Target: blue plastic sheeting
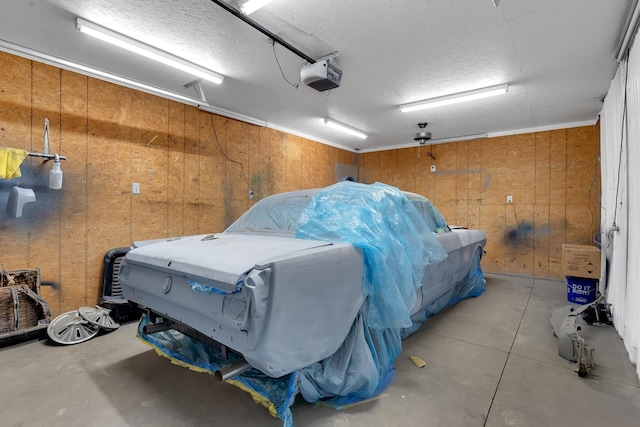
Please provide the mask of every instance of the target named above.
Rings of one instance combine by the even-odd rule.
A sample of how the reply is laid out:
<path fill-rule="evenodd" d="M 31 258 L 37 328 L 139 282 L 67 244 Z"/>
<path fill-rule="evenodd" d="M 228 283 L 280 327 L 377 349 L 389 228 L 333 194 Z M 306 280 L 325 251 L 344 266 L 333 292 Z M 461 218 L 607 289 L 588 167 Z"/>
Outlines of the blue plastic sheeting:
<path fill-rule="evenodd" d="M 382 184 L 365 185 L 351 182 L 342 182 L 318 192 L 303 211 L 297 224 L 296 237 L 316 240 L 346 242 L 362 248 L 365 260 L 364 289 L 367 298 L 342 346 L 332 356 L 279 379 L 271 378 L 253 369 L 233 378 L 232 383 L 249 392 L 256 401 L 270 408 L 272 414 L 282 419 L 285 427 L 293 427 L 293 421 L 290 408 L 298 392 L 308 402 L 324 401 L 337 408 L 374 397 L 386 389 L 395 377 L 394 363 L 402 348 L 401 340 L 415 331 L 429 317 L 461 299 L 479 295 L 484 291 L 484 280 L 480 266 L 481 250 L 477 252 L 470 270 L 465 279 L 432 304 L 410 317 L 410 310 L 415 301 L 416 290 L 420 285 L 427 265 L 435 265 L 448 256 L 433 234 L 447 226 L 443 219 L 436 219 L 433 224 L 427 225 L 414 206 L 404 194 L 395 188 Z M 212 372 L 234 360 L 227 361 L 216 350 L 175 331 L 168 331 L 146 336 L 142 333 L 142 327 L 149 322 L 144 317 L 139 328 L 139 336 L 169 358 L 203 371 Z M 285 217 L 293 218 L 286 211 L 273 217 L 279 220 Z M 193 289 L 209 293 L 212 289 Z M 298 207 L 308 202 L 301 199 Z"/>
<path fill-rule="evenodd" d="M 229 360 L 224 359 L 221 352 L 199 341 L 193 339 L 175 330 L 170 330 L 147 335 L 143 334 L 143 327 L 149 324 L 148 316 L 144 315 L 141 320 L 138 327 L 138 336 L 154 348 L 157 352 L 178 364 L 197 371 L 213 373 L 221 367 L 239 360 L 239 356 L 233 353 L 229 353 Z M 283 427 L 293 427 L 293 421 L 290 407 L 293 403 L 298 392 L 296 385 L 297 381 L 295 373 L 276 379 L 269 377 L 257 370 L 252 369 L 234 377 L 230 382 L 251 394 L 255 401 L 269 408 L 271 413 L 284 421 Z"/>
<path fill-rule="evenodd" d="M 248 273 L 243 273 L 238 280 L 235 285 L 233 291 L 228 291 L 220 289 L 210 286 L 204 285 L 192 279 L 187 278 L 187 282 L 191 287 L 194 292 L 198 292 L 206 294 L 212 294 L 212 293 L 225 295 L 239 292 L 241 289 L 245 279 Z"/>
<path fill-rule="evenodd" d="M 436 264 L 446 258 L 447 254 L 413 205 L 401 191 L 394 187 L 379 183 L 368 185 L 350 182 L 341 182 L 322 190 L 313 197 L 307 208 L 303 210 L 297 225 L 296 238 L 350 243 L 364 251 L 364 292 L 368 302 L 365 311 L 368 327 L 373 329 L 406 328 L 413 324 L 408 314 L 415 302 L 416 294 L 427 266 Z"/>
<path fill-rule="evenodd" d="M 447 223 L 444 218 L 431 201 L 421 196 L 409 195 L 409 199 L 414 205 L 419 212 L 426 223 L 428 228 L 434 233 L 442 233 L 450 231 Z"/>
<path fill-rule="evenodd" d="M 296 237 L 316 240 L 346 242 L 362 248 L 364 257 L 364 292 L 367 297 L 360 314 L 343 345 L 334 355 L 300 370 L 298 386 L 305 400 L 313 402 L 323 398 L 338 407 L 372 397 L 390 383 L 394 376 L 393 364 L 401 350 L 401 331 L 414 325 L 409 314 L 427 266 L 441 262 L 447 254 L 411 202 L 396 188 L 381 184 L 366 185 L 348 182 L 343 182 L 321 190 L 302 213 L 298 223 Z"/>
<path fill-rule="evenodd" d="M 464 279 L 438 299 L 412 316 L 413 324 L 408 328 L 404 328 L 401 332 L 402 340 L 414 332 L 430 317 L 439 312 L 446 307 L 454 304 L 464 299 L 481 295 L 484 291 L 486 281 L 483 276 L 480 263 L 482 254 L 480 249 L 474 255 L 471 264 L 470 269 Z"/>

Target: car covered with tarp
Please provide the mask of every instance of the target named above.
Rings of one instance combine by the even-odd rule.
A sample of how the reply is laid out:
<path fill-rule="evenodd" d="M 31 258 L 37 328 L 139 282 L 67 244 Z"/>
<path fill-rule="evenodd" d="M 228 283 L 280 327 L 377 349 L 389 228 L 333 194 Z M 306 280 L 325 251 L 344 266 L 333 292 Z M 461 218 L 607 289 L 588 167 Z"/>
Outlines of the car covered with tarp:
<path fill-rule="evenodd" d="M 482 294 L 485 282 L 479 265 L 487 237 L 483 231 L 450 227 L 433 204 L 425 197 L 379 183 L 368 185 L 343 181 L 326 188 L 277 194 L 260 200 L 224 232 L 134 244 L 122 263 L 119 277 L 125 298 L 148 311 L 139 324 L 139 336 L 173 361 L 203 372 L 215 372 L 219 379 L 231 382 L 248 392 L 288 426 L 293 424 L 289 407 L 298 393 L 309 402 L 323 400 L 337 407 L 376 396 L 394 379 L 393 365 L 402 348 L 401 340 L 416 330 L 429 316 L 462 299 Z"/>

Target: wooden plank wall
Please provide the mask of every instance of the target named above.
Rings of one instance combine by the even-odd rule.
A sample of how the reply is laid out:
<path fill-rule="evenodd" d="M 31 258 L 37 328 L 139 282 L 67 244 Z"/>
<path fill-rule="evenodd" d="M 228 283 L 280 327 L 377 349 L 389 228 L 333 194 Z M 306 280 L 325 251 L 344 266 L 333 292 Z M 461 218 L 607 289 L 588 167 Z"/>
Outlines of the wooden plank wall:
<path fill-rule="evenodd" d="M 21 167 L 23 177 L 9 181 L 0 179 L 0 262 L 7 270 L 39 267 L 44 284 L 42 292 L 55 314 L 98 303 L 104 254 L 110 249 L 125 246 L 137 240 L 221 231 L 260 198 L 277 192 L 326 186 L 334 183 L 334 163 L 356 164 L 355 154 L 295 136 L 202 112 L 195 108 L 0 52 L 0 146 L 43 152 L 44 118 L 50 119 L 50 150 L 68 157 L 62 164 L 64 175 L 63 190 L 56 191 L 47 189 L 50 162 L 28 157 Z M 4 209 L 9 189 L 18 182 L 35 191 L 38 202 L 25 206 L 23 218 L 9 218 Z M 131 195 L 132 181 L 141 183 L 141 195 Z M 251 201 L 248 196 L 249 187 L 256 193 Z"/>
<path fill-rule="evenodd" d="M 563 243 L 593 245 L 592 239 L 600 223 L 599 125 L 435 145 L 361 154 L 358 159 L 359 181 L 369 183 L 380 181 L 427 196 L 436 204 L 450 224 L 483 229 L 488 237 L 487 254 L 482 263 L 484 271 L 528 276 L 558 278 L 562 277 L 562 259 L 561 248 Z M 506 204 L 506 195 L 513 195 L 513 204 Z M 430 165 L 436 165 L 436 172 L 430 172 Z"/>

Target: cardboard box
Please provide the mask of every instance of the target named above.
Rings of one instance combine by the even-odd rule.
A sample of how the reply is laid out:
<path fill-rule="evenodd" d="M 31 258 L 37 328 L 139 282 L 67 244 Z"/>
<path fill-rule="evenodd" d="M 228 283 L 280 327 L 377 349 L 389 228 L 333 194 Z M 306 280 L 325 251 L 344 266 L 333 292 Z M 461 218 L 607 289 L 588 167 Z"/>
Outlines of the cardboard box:
<path fill-rule="evenodd" d="M 563 271 L 565 276 L 581 277 L 586 278 L 599 279 L 601 274 L 601 254 L 599 249 L 593 246 L 576 245 L 568 244 L 563 244 Z"/>

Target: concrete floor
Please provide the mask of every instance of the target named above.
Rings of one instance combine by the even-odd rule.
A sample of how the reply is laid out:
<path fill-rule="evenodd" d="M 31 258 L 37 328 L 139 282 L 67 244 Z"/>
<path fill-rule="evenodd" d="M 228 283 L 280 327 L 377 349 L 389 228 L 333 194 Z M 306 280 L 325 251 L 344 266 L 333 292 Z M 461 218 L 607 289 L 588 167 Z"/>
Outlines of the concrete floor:
<path fill-rule="evenodd" d="M 295 426 L 566 426 L 575 425 L 638 426 L 640 418 L 640 385 L 620 338 L 611 326 L 585 326 L 581 334 L 596 349 L 592 374 L 585 378 L 577 377 L 575 365 L 557 356 L 557 341 L 552 335 L 549 317 L 553 309 L 566 304 L 566 287 L 563 282 L 487 274 L 487 292 L 480 297 L 463 301 L 433 317 L 404 342 L 404 348 L 396 363 L 396 380 L 378 399 L 339 411 L 298 400 L 292 409 Z M 213 377 L 173 365 L 135 338 L 135 324 L 126 324 L 116 331 L 74 346 L 51 346 L 46 340 L 29 342 L 0 349 L 0 426 L 283 426 L 281 421 L 271 417 L 266 409 L 254 403 L 249 395 L 230 385 L 215 383 Z M 426 360 L 427 366 L 418 370 L 409 359 L 410 354 Z"/>

